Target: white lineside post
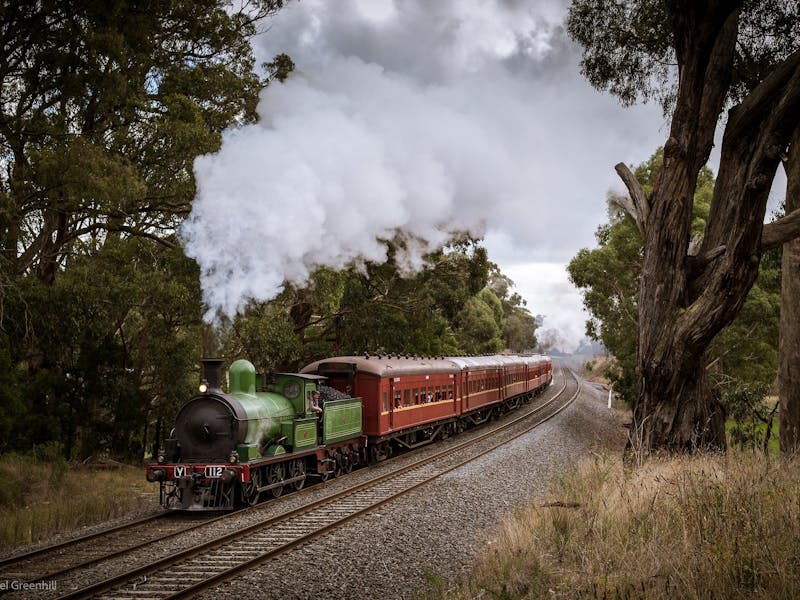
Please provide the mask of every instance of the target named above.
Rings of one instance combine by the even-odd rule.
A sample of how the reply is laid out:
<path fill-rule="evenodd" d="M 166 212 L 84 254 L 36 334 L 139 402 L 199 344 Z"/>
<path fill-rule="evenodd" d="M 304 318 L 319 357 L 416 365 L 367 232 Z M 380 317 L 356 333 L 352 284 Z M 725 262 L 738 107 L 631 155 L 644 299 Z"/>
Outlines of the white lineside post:
<path fill-rule="evenodd" d="M 608 397 L 608 409 L 611 409 L 612 407 L 612 390 L 610 387 Z"/>

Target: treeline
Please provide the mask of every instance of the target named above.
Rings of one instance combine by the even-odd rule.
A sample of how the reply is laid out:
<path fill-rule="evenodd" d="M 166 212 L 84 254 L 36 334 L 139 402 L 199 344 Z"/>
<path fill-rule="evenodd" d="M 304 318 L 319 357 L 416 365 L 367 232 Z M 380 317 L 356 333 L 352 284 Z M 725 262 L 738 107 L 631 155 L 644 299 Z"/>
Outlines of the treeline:
<path fill-rule="evenodd" d="M 287 288 L 276 301 L 251 306 L 244 315 L 215 329 L 203 324 L 198 266 L 184 256 L 175 232 L 188 213 L 196 189 L 191 165 L 196 156 L 218 150 L 224 128 L 254 121 L 259 90 L 292 69 L 290 58 L 280 55 L 258 75 L 249 41 L 267 17 L 282 7 L 282 0 L 242 3 L 248 12 L 234 12 L 221 0 L 170 0 L 98 3 L 57 0 L 44 3 L 3 3 L 0 123 L 2 166 L 0 173 L 0 452 L 26 451 L 43 444 L 55 445 L 72 460 L 105 454 L 139 461 L 171 427 L 176 407 L 192 393 L 199 378 L 198 360 L 203 353 L 220 353 L 230 360 L 247 356 L 262 371 L 290 369 L 325 355 L 366 351 L 421 354 L 475 353 L 534 347 L 534 319 L 475 240 L 458 240 L 431 256 L 429 266 L 413 277 L 403 277 L 391 257 L 385 265 L 368 265 L 338 273 L 319 270 L 305 288 Z"/>

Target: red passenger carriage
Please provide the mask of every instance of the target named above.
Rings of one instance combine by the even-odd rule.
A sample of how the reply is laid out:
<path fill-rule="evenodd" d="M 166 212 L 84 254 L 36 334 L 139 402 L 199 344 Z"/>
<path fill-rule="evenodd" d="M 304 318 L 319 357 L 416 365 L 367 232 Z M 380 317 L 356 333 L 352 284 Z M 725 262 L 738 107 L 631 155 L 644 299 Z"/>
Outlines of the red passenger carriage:
<path fill-rule="evenodd" d="M 448 357 L 354 356 L 330 358 L 310 364 L 302 372 L 327 376 L 329 385 L 341 391 L 363 399 L 363 433 L 368 437 L 373 459 L 381 459 L 391 454 L 393 446 L 412 448 L 462 431 L 465 427 L 483 422 L 510 408 L 514 408 L 544 388 L 552 379 L 552 364 L 549 358 L 542 356 L 495 355 L 475 357 Z"/>

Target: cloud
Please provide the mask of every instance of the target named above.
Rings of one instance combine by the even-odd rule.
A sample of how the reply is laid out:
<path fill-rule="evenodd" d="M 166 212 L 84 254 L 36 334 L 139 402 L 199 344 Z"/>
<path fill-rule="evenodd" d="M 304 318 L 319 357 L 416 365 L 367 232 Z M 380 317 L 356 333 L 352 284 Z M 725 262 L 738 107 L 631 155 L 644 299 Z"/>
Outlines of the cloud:
<path fill-rule="evenodd" d="M 591 90 L 577 72 L 578 53 L 563 31 L 565 2 L 506 0 L 486 1 L 358 0 L 332 2 L 306 0 L 288 6 L 254 45 L 261 62 L 286 51 L 299 67 L 284 84 L 273 84 L 263 93 L 259 107 L 261 123 L 227 132 L 220 153 L 197 159 L 198 196 L 182 232 L 188 253 L 200 262 L 205 300 L 211 310 L 233 315 L 249 298 L 269 299 L 279 292 L 284 281 L 301 283 L 315 266 L 340 267 L 363 260 L 384 259 L 382 240 L 403 232 L 411 242 L 405 258 L 410 269 L 419 264 L 420 255 L 456 231 L 486 234 L 490 255 L 505 270 L 520 264 L 566 262 L 582 246 L 591 245 L 594 228 L 605 218 L 605 192 L 614 182 L 613 163 L 644 161 L 658 146 L 660 119 L 656 108 L 621 109 L 612 98 Z M 520 283 L 536 276 L 533 266 L 513 277 Z M 528 298 L 533 313 L 543 312 L 541 298 Z"/>

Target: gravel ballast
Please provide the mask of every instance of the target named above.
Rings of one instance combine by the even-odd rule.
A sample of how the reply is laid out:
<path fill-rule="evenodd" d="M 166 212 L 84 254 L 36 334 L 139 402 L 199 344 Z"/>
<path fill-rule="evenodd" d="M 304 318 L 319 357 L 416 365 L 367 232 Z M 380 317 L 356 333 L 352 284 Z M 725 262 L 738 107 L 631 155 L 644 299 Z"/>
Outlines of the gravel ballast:
<path fill-rule="evenodd" d="M 412 492 L 289 554 L 273 560 L 207 592 L 202 598 L 232 597 L 251 599 L 409 599 L 417 597 L 436 577 L 452 581 L 464 575 L 475 565 L 480 554 L 493 540 L 503 519 L 523 503 L 541 501 L 554 479 L 595 451 L 606 448 L 613 452 L 621 452 L 627 431 L 607 407 L 607 393 L 585 384 L 582 393 L 575 402 L 558 416 L 521 438 Z"/>

